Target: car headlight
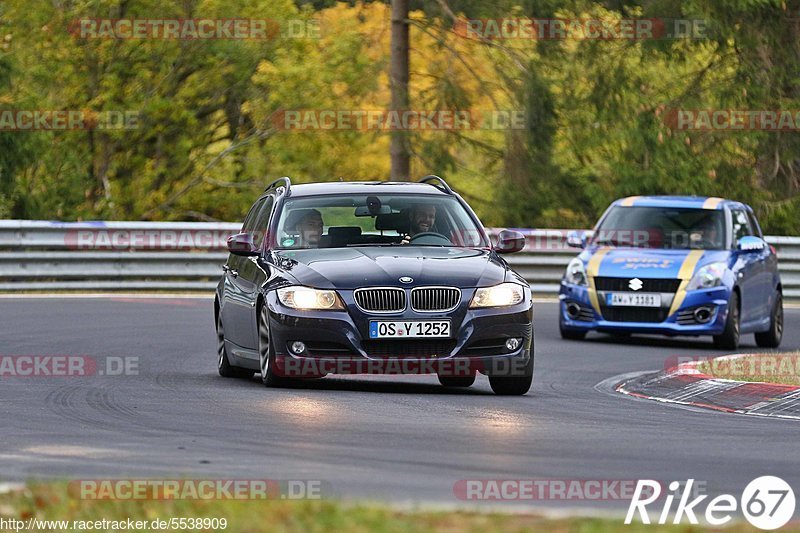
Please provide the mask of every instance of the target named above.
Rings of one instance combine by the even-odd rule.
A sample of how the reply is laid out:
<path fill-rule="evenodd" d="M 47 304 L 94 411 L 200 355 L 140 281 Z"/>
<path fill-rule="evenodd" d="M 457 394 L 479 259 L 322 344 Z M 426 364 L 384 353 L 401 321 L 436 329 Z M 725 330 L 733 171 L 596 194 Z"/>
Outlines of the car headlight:
<path fill-rule="evenodd" d="M 279 289 L 277 291 L 279 301 L 285 306 L 301 310 L 339 310 L 344 309 L 343 303 L 335 291 L 331 290 L 320 290 L 302 286 L 293 286 Z"/>
<path fill-rule="evenodd" d="M 566 270 L 565 277 L 566 282 L 574 285 L 587 286 L 588 284 L 587 277 L 583 261 L 577 257 L 572 259 L 568 265 Z"/>
<path fill-rule="evenodd" d="M 523 301 L 525 294 L 523 286 L 515 283 L 508 282 L 490 287 L 477 289 L 470 304 L 470 308 L 481 308 L 492 307 L 509 306 L 517 304 Z"/>
<path fill-rule="evenodd" d="M 717 262 L 715 263 L 711 263 L 700 268 L 692 278 L 687 287 L 687 290 L 693 290 L 716 287 L 722 284 L 722 279 L 727 268 L 726 262 Z"/>

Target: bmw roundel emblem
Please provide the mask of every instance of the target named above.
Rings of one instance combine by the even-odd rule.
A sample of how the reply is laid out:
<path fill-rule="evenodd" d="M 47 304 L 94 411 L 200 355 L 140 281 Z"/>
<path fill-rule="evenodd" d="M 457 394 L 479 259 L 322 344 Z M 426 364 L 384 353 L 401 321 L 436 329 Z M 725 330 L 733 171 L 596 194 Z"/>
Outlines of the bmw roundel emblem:
<path fill-rule="evenodd" d="M 401 283 L 405 283 L 407 284 L 413 282 L 413 278 L 406 276 L 402 276 L 404 277 L 400 277 L 399 280 Z"/>

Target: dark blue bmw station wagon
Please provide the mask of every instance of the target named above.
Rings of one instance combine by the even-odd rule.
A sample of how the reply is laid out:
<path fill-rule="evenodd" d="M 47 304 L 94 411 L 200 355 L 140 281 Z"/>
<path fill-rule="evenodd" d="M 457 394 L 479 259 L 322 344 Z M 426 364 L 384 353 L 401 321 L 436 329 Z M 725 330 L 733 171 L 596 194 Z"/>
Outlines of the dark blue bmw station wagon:
<path fill-rule="evenodd" d="M 418 182 L 341 182 L 292 185 L 287 177 L 270 184 L 248 213 L 241 232 L 228 240 L 230 255 L 217 288 L 215 302 L 219 374 L 228 377 L 249 377 L 258 372 L 266 386 L 278 386 L 335 373 L 436 373 L 444 386 L 469 387 L 479 371 L 487 375 L 495 394 L 522 395 L 530 389 L 533 375 L 533 310 L 530 286 L 499 254 L 520 251 L 526 242 L 520 232 L 502 231 L 494 247 L 474 212 L 440 177 L 429 176 Z"/>

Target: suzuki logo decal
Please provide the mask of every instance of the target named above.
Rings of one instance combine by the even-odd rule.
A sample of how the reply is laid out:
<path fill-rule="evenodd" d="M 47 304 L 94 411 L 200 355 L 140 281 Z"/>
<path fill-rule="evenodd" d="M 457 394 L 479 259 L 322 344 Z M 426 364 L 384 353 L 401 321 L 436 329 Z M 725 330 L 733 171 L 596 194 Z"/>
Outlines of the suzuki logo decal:
<path fill-rule="evenodd" d="M 636 291 L 640 290 L 643 286 L 643 282 L 638 278 L 634 278 L 629 281 L 628 285 L 631 290 Z"/>

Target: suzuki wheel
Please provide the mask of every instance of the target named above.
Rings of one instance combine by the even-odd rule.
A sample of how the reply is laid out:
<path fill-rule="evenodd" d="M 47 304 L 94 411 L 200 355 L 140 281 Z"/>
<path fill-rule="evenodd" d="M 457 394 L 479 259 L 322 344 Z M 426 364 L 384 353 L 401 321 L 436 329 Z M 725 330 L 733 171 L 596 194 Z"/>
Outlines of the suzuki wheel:
<path fill-rule="evenodd" d="M 783 310 L 783 302 L 781 293 L 778 293 L 775 300 L 771 314 L 770 328 L 767 332 L 755 333 L 755 339 L 758 347 L 775 348 L 779 346 L 782 339 L 784 315 Z"/>
<path fill-rule="evenodd" d="M 738 293 L 733 292 L 728 304 L 728 315 L 725 324 L 725 328 L 722 334 L 714 336 L 714 343 L 717 348 L 728 350 L 735 350 L 738 348 L 740 339 L 740 323 L 739 300 Z"/>

